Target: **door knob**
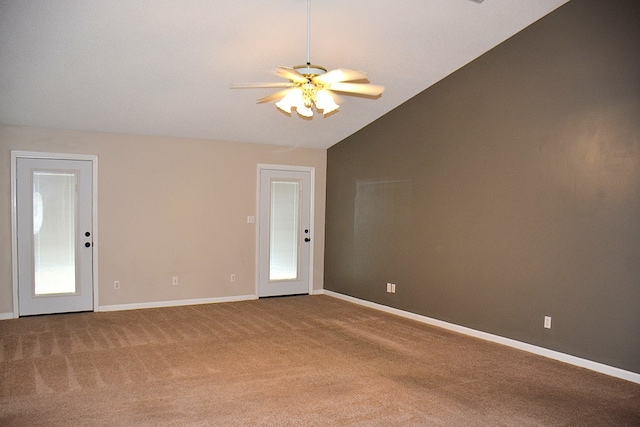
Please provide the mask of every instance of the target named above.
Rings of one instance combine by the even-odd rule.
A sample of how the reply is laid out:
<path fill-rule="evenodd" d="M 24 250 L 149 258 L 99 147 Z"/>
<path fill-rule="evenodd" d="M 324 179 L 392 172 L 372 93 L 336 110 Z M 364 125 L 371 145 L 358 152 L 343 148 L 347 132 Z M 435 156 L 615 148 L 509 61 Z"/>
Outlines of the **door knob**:
<path fill-rule="evenodd" d="M 304 239 L 305 242 L 310 242 L 311 240 L 311 239 L 307 237 L 307 238 Z"/>
<path fill-rule="evenodd" d="M 85 248 L 86 246 L 87 248 L 91 246 L 91 243 L 90 242 L 86 242 L 85 244 Z"/>

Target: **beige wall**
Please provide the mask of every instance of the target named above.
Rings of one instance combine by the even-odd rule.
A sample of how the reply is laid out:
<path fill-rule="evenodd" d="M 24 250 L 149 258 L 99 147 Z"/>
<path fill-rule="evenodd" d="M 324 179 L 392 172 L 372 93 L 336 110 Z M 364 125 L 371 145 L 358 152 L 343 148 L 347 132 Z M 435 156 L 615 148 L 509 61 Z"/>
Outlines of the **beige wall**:
<path fill-rule="evenodd" d="M 259 163 L 315 167 L 314 289 L 321 289 L 323 284 L 324 227 L 326 150 L 177 138 L 122 135 L 0 126 L 0 276 L 0 313 L 12 313 L 10 174 L 11 150 L 63 153 L 93 154 L 98 156 L 98 203 L 99 305 L 104 306 L 255 295 L 256 225 L 247 223 L 247 215 L 257 215 L 256 195 L 257 167 Z M 171 276 L 179 276 L 180 286 L 172 286 Z M 121 281 L 121 290 L 114 290 L 113 280 Z M 232 272 L 238 277 L 235 283 L 229 282 Z"/>

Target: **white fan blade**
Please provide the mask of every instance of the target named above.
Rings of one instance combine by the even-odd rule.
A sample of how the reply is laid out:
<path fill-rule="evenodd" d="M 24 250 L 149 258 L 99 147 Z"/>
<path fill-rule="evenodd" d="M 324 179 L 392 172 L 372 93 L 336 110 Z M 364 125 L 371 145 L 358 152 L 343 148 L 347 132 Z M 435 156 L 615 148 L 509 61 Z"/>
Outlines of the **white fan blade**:
<path fill-rule="evenodd" d="M 293 68 L 283 67 L 281 66 L 276 69 L 276 74 L 282 77 L 290 80 L 296 83 L 303 83 L 307 82 L 307 78 L 306 78 Z"/>
<path fill-rule="evenodd" d="M 338 82 L 330 85 L 328 89 L 332 91 L 342 92 L 346 94 L 350 93 L 374 97 L 379 96 L 384 92 L 384 86 L 371 84 L 347 83 Z"/>
<path fill-rule="evenodd" d="M 328 72 L 324 74 L 314 77 L 312 81 L 327 84 L 359 80 L 367 80 L 368 82 L 368 77 L 366 73 L 359 71 L 344 69 L 336 69 Z"/>
<path fill-rule="evenodd" d="M 292 87 L 294 83 L 288 82 L 275 82 L 273 83 L 235 83 L 231 85 L 232 90 L 233 89 L 259 88 L 271 88 Z"/>
<path fill-rule="evenodd" d="M 291 91 L 291 89 L 286 89 L 281 91 L 280 91 L 257 100 L 257 103 L 266 103 L 275 101 L 281 99 Z"/>

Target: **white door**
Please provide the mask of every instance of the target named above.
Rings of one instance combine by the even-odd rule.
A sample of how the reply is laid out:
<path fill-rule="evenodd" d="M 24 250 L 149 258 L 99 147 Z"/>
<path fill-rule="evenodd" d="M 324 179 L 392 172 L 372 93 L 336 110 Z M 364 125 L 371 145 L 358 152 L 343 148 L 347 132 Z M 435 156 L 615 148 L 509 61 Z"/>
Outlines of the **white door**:
<path fill-rule="evenodd" d="M 88 160 L 65 160 L 19 157 L 16 161 L 16 208 L 18 284 L 18 298 L 19 316 L 53 313 L 88 311 L 93 311 L 93 216 L 92 199 L 93 183 L 92 162 Z"/>
<path fill-rule="evenodd" d="M 310 260 L 312 232 L 311 227 L 311 171 L 286 170 L 260 169 L 259 214 L 259 297 L 301 294 L 310 294 Z"/>

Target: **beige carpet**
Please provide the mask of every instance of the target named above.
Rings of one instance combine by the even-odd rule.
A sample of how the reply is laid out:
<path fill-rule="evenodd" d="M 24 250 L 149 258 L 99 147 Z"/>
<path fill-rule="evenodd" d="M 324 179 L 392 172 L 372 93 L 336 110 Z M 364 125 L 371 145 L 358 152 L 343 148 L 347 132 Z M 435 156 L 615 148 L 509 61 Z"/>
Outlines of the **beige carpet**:
<path fill-rule="evenodd" d="M 378 312 L 326 296 L 304 296 L 231 303 L 104 313 L 65 314 L 0 321 L 0 426 L 288 426 L 438 426 L 525 426 L 640 425 L 640 385 Z"/>

